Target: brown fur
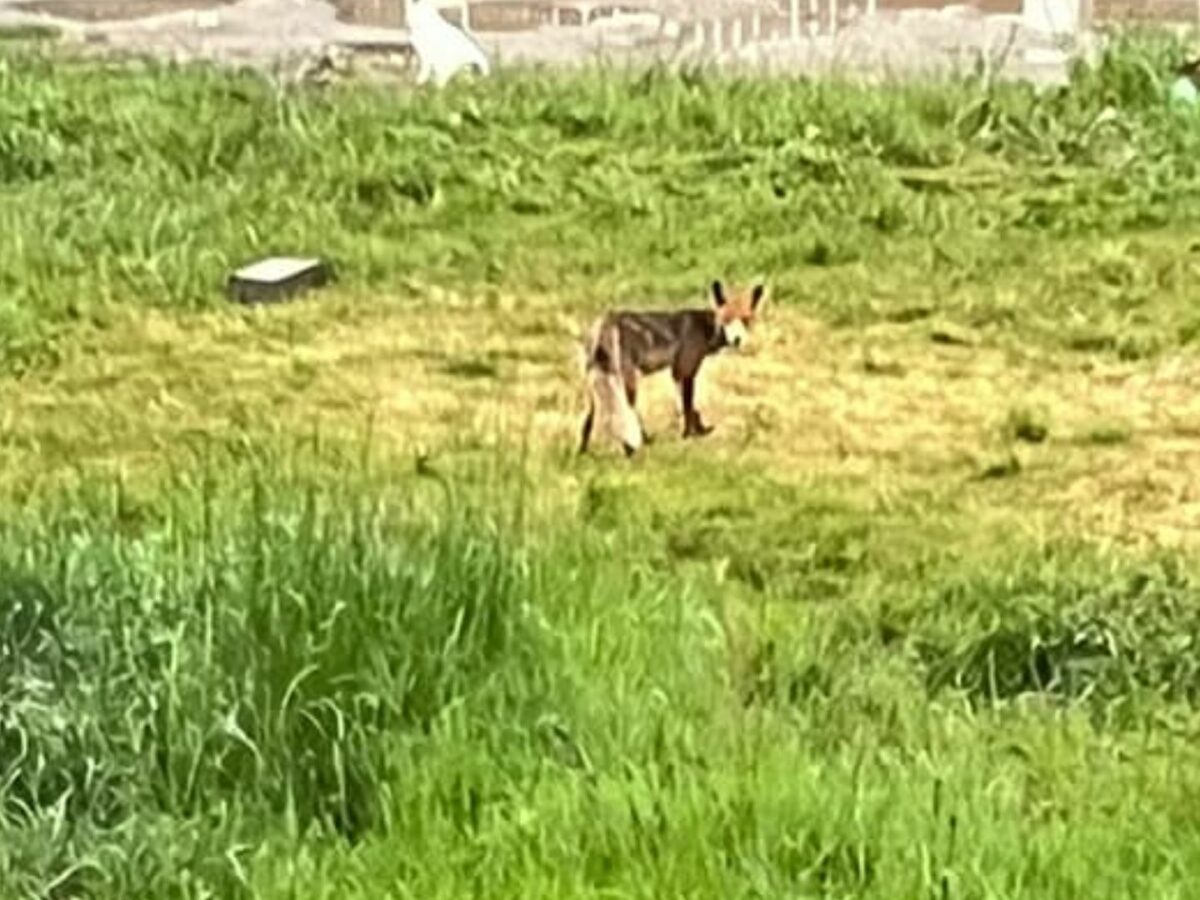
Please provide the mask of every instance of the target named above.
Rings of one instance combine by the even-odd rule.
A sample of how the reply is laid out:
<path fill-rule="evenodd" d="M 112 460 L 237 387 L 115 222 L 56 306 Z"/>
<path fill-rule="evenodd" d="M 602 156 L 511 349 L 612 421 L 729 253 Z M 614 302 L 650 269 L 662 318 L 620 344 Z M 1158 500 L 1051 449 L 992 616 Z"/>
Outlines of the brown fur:
<path fill-rule="evenodd" d="M 587 337 L 585 348 L 590 403 L 582 427 L 580 453 L 587 452 L 598 406 L 611 418 L 619 417 L 617 437 L 630 457 L 649 440 L 635 407 L 640 378 L 669 367 L 680 395 L 684 438 L 703 437 L 713 430 L 704 422 L 695 406 L 695 381 L 705 359 L 730 345 L 737 346 L 749 333 L 765 290 L 761 283 L 748 290 L 728 293 L 718 280 L 712 284 L 712 306 L 708 309 L 665 311 L 641 311 L 619 310 L 606 314 L 595 322 Z"/>

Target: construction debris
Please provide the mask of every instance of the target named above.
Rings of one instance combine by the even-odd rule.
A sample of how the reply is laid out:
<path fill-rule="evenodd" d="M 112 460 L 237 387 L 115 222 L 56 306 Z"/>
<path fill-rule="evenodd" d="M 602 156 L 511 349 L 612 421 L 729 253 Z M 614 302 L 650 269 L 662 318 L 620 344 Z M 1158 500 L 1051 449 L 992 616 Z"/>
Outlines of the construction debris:
<path fill-rule="evenodd" d="M 330 279 L 329 266 L 318 258 L 272 257 L 255 262 L 236 271 L 229 279 L 228 292 L 235 301 L 250 305 L 278 302 L 292 298 L 304 291 L 325 285 Z"/>

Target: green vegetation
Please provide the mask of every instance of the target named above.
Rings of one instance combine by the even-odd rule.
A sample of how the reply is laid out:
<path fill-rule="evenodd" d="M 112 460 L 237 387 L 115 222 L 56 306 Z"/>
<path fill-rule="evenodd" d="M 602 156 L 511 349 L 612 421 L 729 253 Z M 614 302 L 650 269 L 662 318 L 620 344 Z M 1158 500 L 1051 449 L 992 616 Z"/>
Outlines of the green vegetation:
<path fill-rule="evenodd" d="M 0 60 L 0 178 L 6 186 L 0 218 L 0 351 L 11 359 L 38 352 L 66 322 L 105 321 L 113 308 L 133 304 L 183 310 L 213 306 L 231 264 L 276 249 L 328 253 L 351 285 L 411 293 L 428 284 L 471 291 L 532 292 L 597 301 L 621 292 L 690 293 L 716 269 L 770 273 L 780 295 L 848 324 L 904 317 L 924 307 L 958 315 L 969 325 L 1141 357 L 1155 349 L 1150 332 L 1171 344 L 1183 339 L 1196 318 L 1175 301 L 1190 289 L 1188 241 L 1177 228 L 1192 221 L 1200 188 L 1200 133 L 1164 104 L 1154 77 L 1168 57 L 1154 46 L 1113 57 L 1060 94 L 966 82 L 870 90 L 838 84 L 724 79 L 704 74 L 584 75 L 564 80 L 517 74 L 483 87 L 463 86 L 442 97 L 357 86 L 286 95 L 254 76 L 154 67 L 108 70 L 25 53 Z M 1169 309 L 1180 334 L 1160 322 Z"/>
<path fill-rule="evenodd" d="M 540 897 L 1189 898 L 1200 862 L 1193 790 L 1200 790 L 1200 574 L 1189 557 L 1198 495 L 1193 226 L 1200 221 L 1200 123 L 1161 98 L 1173 44 L 1140 38 L 1117 47 L 1060 93 L 964 81 L 876 87 L 666 73 L 514 74 L 437 94 L 356 85 L 284 93 L 248 74 L 69 60 L 8 48 L 0 59 L 0 897 Z M 570 340 L 601 303 L 697 302 L 714 274 L 744 280 L 763 273 L 772 289 L 750 353 L 714 360 L 701 378 L 701 404 L 718 429 L 701 443 L 679 441 L 668 384 L 647 383 L 643 407 L 656 441 L 640 461 L 572 455 L 581 405 Z M 339 284 L 291 305 L 245 312 L 220 297 L 231 264 L 272 250 L 330 255 Z"/>
<path fill-rule="evenodd" d="M 0 25 L 0 42 L 11 41 L 9 42 L 50 41 L 61 37 L 61 32 L 57 27 L 38 24 L 24 24 L 20 25 Z"/>

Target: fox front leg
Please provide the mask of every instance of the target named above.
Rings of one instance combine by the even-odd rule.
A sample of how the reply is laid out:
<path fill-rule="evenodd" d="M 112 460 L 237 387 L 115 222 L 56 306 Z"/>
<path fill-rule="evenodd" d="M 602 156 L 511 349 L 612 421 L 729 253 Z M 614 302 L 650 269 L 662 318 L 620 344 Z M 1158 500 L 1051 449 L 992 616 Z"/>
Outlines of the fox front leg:
<path fill-rule="evenodd" d="M 711 426 L 705 425 L 695 405 L 695 381 L 705 357 L 705 350 L 698 346 L 684 349 L 676 359 L 672 367 L 672 373 L 678 387 L 684 423 L 683 435 L 685 439 L 693 437 L 702 437 L 712 432 Z"/>
<path fill-rule="evenodd" d="M 679 388 L 684 420 L 683 438 L 703 437 L 711 433 L 714 428 L 704 423 L 699 412 L 695 407 L 694 401 L 695 387 L 695 376 L 683 377 L 679 382 Z"/>

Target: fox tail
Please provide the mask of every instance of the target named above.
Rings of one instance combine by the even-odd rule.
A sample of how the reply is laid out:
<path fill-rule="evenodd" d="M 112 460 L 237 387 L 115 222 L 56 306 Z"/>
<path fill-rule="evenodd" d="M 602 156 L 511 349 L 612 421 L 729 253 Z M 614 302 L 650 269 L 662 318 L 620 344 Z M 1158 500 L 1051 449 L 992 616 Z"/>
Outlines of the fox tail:
<path fill-rule="evenodd" d="M 636 412 L 629 403 L 619 371 L 620 350 L 619 343 L 619 334 L 616 329 L 599 327 L 592 330 L 585 339 L 586 371 L 590 404 L 593 411 L 598 411 L 613 437 L 623 445 L 628 453 L 637 452 L 643 445 L 642 428 Z"/>
<path fill-rule="evenodd" d="M 641 426 L 635 411 L 628 402 L 622 381 L 616 374 L 606 372 L 594 367 L 589 373 L 589 387 L 594 408 L 598 406 L 600 414 L 611 434 L 631 453 L 641 449 L 643 442 Z"/>

